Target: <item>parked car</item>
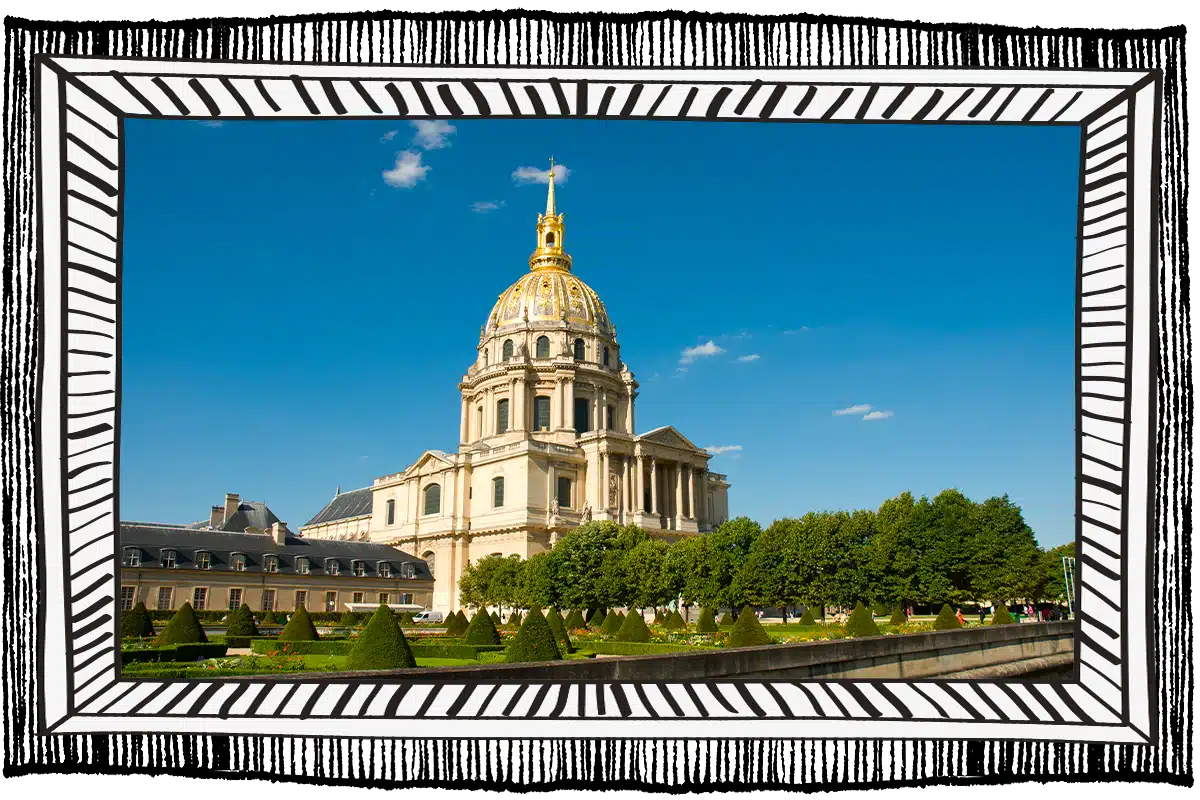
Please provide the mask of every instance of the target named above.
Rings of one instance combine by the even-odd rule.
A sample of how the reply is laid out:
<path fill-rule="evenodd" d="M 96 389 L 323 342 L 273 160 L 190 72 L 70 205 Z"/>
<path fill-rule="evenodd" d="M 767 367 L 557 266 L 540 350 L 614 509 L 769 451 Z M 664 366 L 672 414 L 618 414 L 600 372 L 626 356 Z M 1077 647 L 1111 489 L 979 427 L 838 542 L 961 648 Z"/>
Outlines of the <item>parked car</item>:
<path fill-rule="evenodd" d="M 419 623 L 425 622 L 438 623 L 442 622 L 445 619 L 443 613 L 439 611 L 424 611 L 416 614 L 413 618 L 414 622 Z"/>

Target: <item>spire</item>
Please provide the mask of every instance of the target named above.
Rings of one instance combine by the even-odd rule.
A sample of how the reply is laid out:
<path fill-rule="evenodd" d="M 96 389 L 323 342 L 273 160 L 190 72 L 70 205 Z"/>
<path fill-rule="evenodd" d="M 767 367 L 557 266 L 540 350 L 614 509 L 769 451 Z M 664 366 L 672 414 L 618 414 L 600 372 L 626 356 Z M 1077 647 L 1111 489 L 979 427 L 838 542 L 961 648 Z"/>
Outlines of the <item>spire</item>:
<path fill-rule="evenodd" d="M 548 175 L 548 192 L 545 216 L 549 217 L 556 215 L 555 205 L 554 182 L 555 174 L 554 169 L 555 163 L 552 155 L 550 158 L 550 169 Z"/>

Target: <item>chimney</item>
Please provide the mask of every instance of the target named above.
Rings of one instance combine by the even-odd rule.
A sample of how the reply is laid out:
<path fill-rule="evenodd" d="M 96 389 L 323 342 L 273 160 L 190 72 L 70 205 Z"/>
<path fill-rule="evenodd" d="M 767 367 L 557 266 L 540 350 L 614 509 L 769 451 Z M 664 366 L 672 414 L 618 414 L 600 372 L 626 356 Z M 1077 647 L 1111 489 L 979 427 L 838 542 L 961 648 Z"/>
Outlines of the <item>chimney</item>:
<path fill-rule="evenodd" d="M 240 504 L 240 495 L 236 494 L 228 493 L 225 495 L 224 510 L 224 514 L 222 522 L 228 521 L 237 511 Z"/>
<path fill-rule="evenodd" d="M 222 524 L 224 520 L 224 507 L 219 505 L 211 506 L 209 525 L 213 528 L 219 528 Z"/>
<path fill-rule="evenodd" d="M 271 525 L 270 533 L 276 545 L 281 547 L 285 545 L 286 535 L 286 522 L 276 522 Z"/>

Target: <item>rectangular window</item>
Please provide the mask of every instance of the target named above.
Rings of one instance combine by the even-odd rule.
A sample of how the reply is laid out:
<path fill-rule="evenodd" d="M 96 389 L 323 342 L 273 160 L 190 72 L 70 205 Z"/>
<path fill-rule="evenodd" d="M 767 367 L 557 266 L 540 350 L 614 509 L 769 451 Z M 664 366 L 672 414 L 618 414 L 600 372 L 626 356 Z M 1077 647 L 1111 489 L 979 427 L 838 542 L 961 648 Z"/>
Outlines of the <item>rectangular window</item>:
<path fill-rule="evenodd" d="M 558 503 L 561 508 L 572 508 L 571 498 L 572 480 L 566 477 L 559 477 L 557 481 L 557 497 Z"/>
<path fill-rule="evenodd" d="M 391 567 L 390 563 L 385 562 L 378 565 L 378 572 L 380 577 L 385 578 L 391 578 Z"/>
<path fill-rule="evenodd" d="M 378 597 L 380 605 L 385 605 L 389 603 L 389 594 L 385 592 L 383 593 L 379 593 Z"/>
<path fill-rule="evenodd" d="M 416 569 L 414 563 L 403 563 L 401 569 L 401 575 L 403 578 L 410 579 L 415 578 L 416 574 Z"/>
<path fill-rule="evenodd" d="M 141 551 L 135 548 L 129 548 L 124 551 L 123 567 L 139 567 L 141 560 Z"/>
<path fill-rule="evenodd" d="M 193 592 L 192 605 L 194 610 L 206 610 L 206 605 L 207 595 L 208 589 L 204 587 L 196 587 Z"/>
<path fill-rule="evenodd" d="M 174 569 L 176 562 L 176 554 L 174 550 L 163 550 L 161 553 L 161 567 L 169 569 Z"/>
<path fill-rule="evenodd" d="M 498 477 L 493 480 L 493 506 L 497 508 L 504 506 L 504 477 Z"/>
<path fill-rule="evenodd" d="M 172 610 L 172 596 L 173 592 L 171 587 L 159 587 L 157 594 L 157 601 L 156 606 L 157 610 L 164 611 Z"/>
<path fill-rule="evenodd" d="M 203 551 L 199 551 L 196 553 L 195 564 L 197 569 L 204 569 L 206 570 L 210 568 L 210 553 Z"/>
<path fill-rule="evenodd" d="M 296 568 L 298 574 L 306 575 L 310 574 L 309 558 L 304 557 L 298 557 L 296 560 Z"/>
<path fill-rule="evenodd" d="M 229 610 L 234 610 L 238 608 L 242 605 L 243 591 L 241 588 L 233 588 L 229 590 L 228 607 Z"/>
<path fill-rule="evenodd" d="M 537 396 L 534 400 L 534 418 L 535 430 L 542 431 L 546 431 L 550 430 L 550 398 L 546 396 Z"/>
<path fill-rule="evenodd" d="M 361 604 L 364 600 L 364 592 L 354 592 L 352 595 L 352 602 L 356 604 Z"/>
<path fill-rule="evenodd" d="M 231 568 L 235 571 L 246 571 L 246 557 L 242 554 L 233 554 L 231 558 Z"/>
<path fill-rule="evenodd" d="M 361 561 L 353 561 L 353 574 L 357 577 L 364 577 L 366 574 L 365 563 Z"/>
<path fill-rule="evenodd" d="M 329 576 L 338 576 L 340 572 L 340 563 L 335 559 L 330 559 L 326 561 L 326 571 Z"/>
<path fill-rule="evenodd" d="M 275 611 L 275 589 L 264 589 L 262 593 L 261 611 Z"/>
<path fill-rule="evenodd" d="M 278 572 L 278 558 L 275 556 L 266 556 L 264 560 L 264 568 L 265 572 L 272 573 Z"/>
<path fill-rule="evenodd" d="M 325 612 L 332 612 L 336 610 L 336 599 L 337 593 L 333 591 L 329 591 L 325 593 Z"/>
<path fill-rule="evenodd" d="M 295 603 L 294 607 L 296 611 L 302 608 L 306 608 L 307 595 L 307 591 L 303 590 L 297 590 L 295 593 Z"/>
<path fill-rule="evenodd" d="M 504 433 L 508 431 L 509 423 L 509 399 L 500 399 L 497 404 L 497 433 Z"/>
<path fill-rule="evenodd" d="M 606 408 L 606 429 L 611 430 L 613 429 L 614 410 L 614 406 L 608 405 Z"/>
<path fill-rule="evenodd" d="M 135 588 L 131 586 L 121 586 L 120 607 L 122 611 L 126 611 L 130 610 L 134 607 L 135 599 Z"/>
<path fill-rule="evenodd" d="M 578 435 L 588 432 L 590 428 L 589 423 L 589 400 L 586 398 L 576 398 L 574 404 L 574 427 Z"/>
<path fill-rule="evenodd" d="M 400 597 L 401 604 L 412 604 L 413 600 L 413 595 L 410 593 L 403 593 Z"/>
<path fill-rule="evenodd" d="M 395 499 L 389 499 L 386 504 L 386 524 L 389 526 L 393 525 L 395 521 Z"/>

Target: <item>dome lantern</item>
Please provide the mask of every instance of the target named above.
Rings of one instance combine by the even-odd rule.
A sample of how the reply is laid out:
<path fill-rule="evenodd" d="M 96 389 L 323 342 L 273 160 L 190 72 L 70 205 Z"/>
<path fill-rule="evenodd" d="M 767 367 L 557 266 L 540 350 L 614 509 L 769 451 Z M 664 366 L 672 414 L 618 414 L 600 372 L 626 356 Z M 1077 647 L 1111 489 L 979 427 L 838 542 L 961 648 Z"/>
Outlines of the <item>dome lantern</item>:
<path fill-rule="evenodd" d="M 537 272 L 550 270 L 570 272 L 572 261 L 570 256 L 564 252 L 564 215 L 556 212 L 554 160 L 551 156 L 548 177 L 548 190 L 546 210 L 545 214 L 539 214 L 537 227 L 538 245 L 529 260 L 530 271 Z"/>

